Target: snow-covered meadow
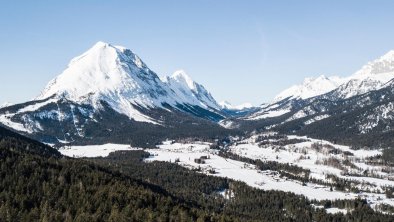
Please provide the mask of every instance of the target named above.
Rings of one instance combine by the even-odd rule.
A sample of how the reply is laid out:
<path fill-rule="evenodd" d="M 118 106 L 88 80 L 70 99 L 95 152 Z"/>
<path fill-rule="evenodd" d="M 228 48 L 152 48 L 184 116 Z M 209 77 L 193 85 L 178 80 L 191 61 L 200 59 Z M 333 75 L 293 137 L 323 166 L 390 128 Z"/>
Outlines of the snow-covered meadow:
<path fill-rule="evenodd" d="M 136 150 L 136 148 L 133 148 L 128 145 L 116 144 L 106 144 L 102 145 L 98 145 L 80 146 L 69 146 L 60 148 L 59 150 L 63 155 L 76 158 L 89 157 L 103 157 L 107 156 L 112 152 L 123 150 Z"/>

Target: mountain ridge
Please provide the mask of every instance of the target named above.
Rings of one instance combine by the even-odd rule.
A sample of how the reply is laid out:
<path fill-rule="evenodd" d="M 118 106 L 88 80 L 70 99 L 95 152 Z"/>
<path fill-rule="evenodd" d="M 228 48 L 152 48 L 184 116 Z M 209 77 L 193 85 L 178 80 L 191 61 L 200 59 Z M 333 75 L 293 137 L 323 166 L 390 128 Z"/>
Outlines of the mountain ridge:
<path fill-rule="evenodd" d="M 312 77 L 305 78 L 302 84 L 294 85 L 284 90 L 276 96 L 273 101 L 274 103 L 287 98 L 300 99 L 305 99 L 330 93 L 332 94 L 330 99 L 342 99 L 347 98 L 367 92 L 372 90 L 376 90 L 380 88 L 389 81 L 394 78 L 394 50 L 390 50 L 382 56 L 369 62 L 361 67 L 361 68 L 349 76 L 345 77 L 333 76 L 327 77 L 323 75 L 314 78 Z M 336 89 L 337 93 L 332 93 Z M 343 93 L 338 93 L 340 90 Z M 333 98 L 335 94 L 337 97 Z"/>

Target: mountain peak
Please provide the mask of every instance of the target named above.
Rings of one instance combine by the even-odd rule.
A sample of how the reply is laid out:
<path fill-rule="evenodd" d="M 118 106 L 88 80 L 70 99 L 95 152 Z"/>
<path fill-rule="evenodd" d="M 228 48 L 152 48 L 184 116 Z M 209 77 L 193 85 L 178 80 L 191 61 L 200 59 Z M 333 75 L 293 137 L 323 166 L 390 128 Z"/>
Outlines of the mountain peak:
<path fill-rule="evenodd" d="M 92 94 L 118 94 L 131 89 L 138 89 L 141 83 L 140 79 L 143 78 L 148 81 L 154 81 L 158 80 L 157 75 L 149 70 L 139 57 L 130 50 L 123 47 L 114 46 L 108 43 L 102 42 L 98 42 L 83 54 L 72 59 L 66 70 L 50 82 L 38 98 L 41 99 L 47 98 L 53 95 L 65 95 L 68 99 L 75 100 L 86 97 Z"/>
<path fill-rule="evenodd" d="M 389 51 L 381 57 L 379 58 L 382 60 L 387 60 L 394 61 L 394 50 L 391 50 Z"/>
<path fill-rule="evenodd" d="M 355 79 L 362 79 L 369 78 L 385 83 L 394 78 L 394 50 L 390 50 L 385 54 L 377 59 L 374 60 L 369 62 L 365 65 L 359 70 L 353 74 L 350 78 Z"/>
<path fill-rule="evenodd" d="M 102 42 L 98 42 L 84 53 L 72 59 L 67 68 L 59 75 L 48 83 L 48 84 L 37 99 L 45 99 L 54 96 L 58 98 L 64 98 L 77 103 L 87 103 L 96 106 L 100 106 L 100 101 L 105 101 L 117 111 L 137 120 L 149 121 L 133 108 L 133 104 L 143 107 L 148 107 L 161 106 L 162 102 L 169 98 L 168 90 L 155 73 L 148 69 L 141 59 L 130 50 L 123 47 L 114 46 L 110 44 Z"/>
<path fill-rule="evenodd" d="M 164 104 L 176 107 L 181 104 L 211 108 L 219 110 L 216 102 L 209 93 L 203 86 L 196 83 L 182 70 L 176 71 L 172 76 L 162 80 L 152 71 L 151 71 L 141 59 L 129 49 L 103 42 L 97 42 L 96 44 L 81 55 L 72 59 L 67 68 L 59 75 L 48 83 L 46 87 L 37 98 L 38 101 L 52 97 L 57 98 L 63 98 L 79 104 L 86 104 L 100 108 L 103 101 L 120 113 L 125 114 L 131 118 L 140 121 L 151 122 L 149 117 L 143 115 L 135 106 L 142 108 L 163 108 Z"/>
<path fill-rule="evenodd" d="M 324 75 L 321 75 L 317 77 L 308 77 L 304 79 L 303 84 L 309 84 L 313 82 L 324 81 L 330 79 Z"/>
<path fill-rule="evenodd" d="M 115 47 L 109 43 L 101 41 L 99 41 L 95 43 L 88 51 L 95 49 L 102 49 L 108 47 Z"/>
<path fill-rule="evenodd" d="M 94 43 L 96 44 L 92 47 L 103 47 L 111 45 L 110 44 L 106 42 L 100 41 L 96 42 L 98 43 Z"/>
<path fill-rule="evenodd" d="M 190 76 L 188 76 L 184 70 L 178 70 L 173 73 L 170 78 L 171 78 L 175 80 L 180 83 L 186 84 L 190 89 L 194 90 L 196 89 L 196 85 L 194 81 L 192 80 Z"/>
<path fill-rule="evenodd" d="M 93 54 L 108 53 L 106 52 L 110 51 L 117 52 L 113 55 L 118 56 L 125 48 L 121 46 L 115 46 L 109 43 L 99 41 L 96 43 L 89 49 L 84 53 L 82 55 Z"/>

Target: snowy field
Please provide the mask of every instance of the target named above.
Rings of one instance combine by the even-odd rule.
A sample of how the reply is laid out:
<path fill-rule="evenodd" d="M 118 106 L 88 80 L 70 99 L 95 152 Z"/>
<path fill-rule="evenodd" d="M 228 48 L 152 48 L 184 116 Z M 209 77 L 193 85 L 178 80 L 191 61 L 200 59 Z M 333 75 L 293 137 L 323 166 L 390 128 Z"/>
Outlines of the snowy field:
<path fill-rule="evenodd" d="M 203 172 L 207 172 L 211 169 L 215 170 L 215 176 L 227 177 L 236 180 L 243 181 L 253 187 L 269 190 L 276 190 L 287 191 L 307 196 L 312 199 L 322 200 L 329 199 L 338 199 L 353 198 L 356 196 L 344 194 L 340 192 L 330 192 L 328 187 L 322 188 L 318 185 L 309 184 L 308 186 L 304 186 L 299 182 L 282 179 L 270 171 L 263 171 L 257 170 L 255 166 L 250 164 L 221 157 L 215 154 L 216 151 L 209 150 L 209 144 L 184 144 L 176 143 L 172 144 L 166 143 L 158 147 L 161 148 L 147 151 L 155 155 L 146 161 L 152 161 L 156 160 L 161 161 L 170 161 L 174 162 L 176 158 L 179 158 L 179 164 L 188 168 L 201 168 Z M 209 155 L 209 159 L 205 159 L 205 164 L 198 164 L 194 162 L 194 159 Z"/>
<path fill-rule="evenodd" d="M 85 157 L 104 157 L 109 155 L 109 153 L 122 150 L 136 150 L 136 148 L 133 148 L 129 146 L 131 145 L 111 144 L 106 144 L 102 145 L 98 145 L 80 146 L 75 146 L 63 147 L 59 149 L 59 152 L 66 156 L 78 158 Z"/>
<path fill-rule="evenodd" d="M 305 137 L 292 136 L 288 136 L 288 139 L 299 139 L 308 140 L 307 142 L 303 142 L 277 147 L 270 145 L 261 148 L 254 140 L 256 138 L 251 138 L 241 141 L 237 144 L 230 147 L 230 151 L 236 154 L 253 159 L 257 159 L 269 161 L 274 161 L 282 163 L 290 163 L 311 171 L 311 177 L 325 180 L 326 176 L 331 174 L 343 179 L 356 180 L 360 182 L 368 182 L 378 187 L 369 187 L 371 188 L 379 188 L 382 193 L 384 186 L 394 186 L 394 182 L 386 179 L 392 175 L 382 172 L 382 167 L 380 166 L 367 165 L 365 162 L 365 158 L 372 157 L 382 154 L 380 150 L 352 150 L 347 146 L 339 145 L 335 145 L 326 141 L 318 140 Z M 359 173 L 360 174 L 366 170 L 371 171 L 382 177 L 384 179 L 358 176 L 345 176 L 343 170 L 335 167 L 321 164 L 317 164 L 317 162 L 321 162 L 329 158 L 335 158 L 341 161 L 348 160 L 358 168 L 356 169 L 342 165 L 348 172 Z M 341 151 L 339 154 L 329 153 L 324 147 L 319 151 L 311 149 L 312 144 L 329 145 Z M 347 156 L 342 153 L 347 152 L 352 154 Z"/>
<path fill-rule="evenodd" d="M 306 196 L 310 199 L 321 200 L 350 199 L 354 199 L 360 197 L 366 199 L 372 207 L 385 203 L 394 207 L 394 200 L 386 198 L 385 194 L 381 193 L 366 192 L 362 190 L 358 193 L 335 191 L 330 191 L 330 187 L 311 183 L 303 184 L 299 181 L 282 178 L 275 172 L 271 171 L 260 171 L 253 165 L 242 162 L 224 158 L 217 155 L 216 150 L 209 149 L 209 143 L 199 142 L 185 144 L 166 141 L 156 149 L 146 149 L 144 150 L 152 154 L 150 158 L 146 159 L 147 162 L 156 161 L 161 161 L 174 162 L 187 168 L 192 169 L 200 168 L 202 172 L 210 175 L 229 178 L 245 182 L 250 186 L 265 190 L 278 190 Z M 325 179 L 327 174 L 333 174 L 344 179 L 346 176 L 341 175 L 341 170 L 330 166 L 315 164 L 316 160 L 327 157 L 327 155 L 310 150 L 306 151 L 310 159 L 300 159 L 299 148 L 303 148 L 309 146 L 316 141 L 313 140 L 297 144 L 290 144 L 286 149 L 278 151 L 271 148 L 261 148 L 252 142 L 253 138 L 248 138 L 248 144 L 233 145 L 229 149 L 233 152 L 248 158 L 277 161 L 283 163 L 292 163 L 303 168 L 312 170 L 310 177 Z M 108 144 L 103 145 L 87 146 L 74 146 L 66 148 L 61 148 L 59 151 L 64 155 L 74 157 L 86 157 L 105 156 L 114 151 L 119 150 L 137 150 L 128 145 Z M 383 189 L 384 186 L 394 186 L 394 182 L 386 179 L 382 179 L 366 177 L 347 177 L 350 179 L 369 182 L 375 189 Z M 335 146 L 340 149 L 354 153 L 354 158 L 378 155 L 381 151 L 372 151 L 362 150 L 354 151 L 345 146 Z M 196 163 L 194 159 L 200 159 L 201 157 L 206 158 L 205 163 L 201 164 Z M 343 212 L 343 210 L 333 209 L 326 211 L 330 213 Z M 360 162 L 359 167 L 372 167 Z"/>

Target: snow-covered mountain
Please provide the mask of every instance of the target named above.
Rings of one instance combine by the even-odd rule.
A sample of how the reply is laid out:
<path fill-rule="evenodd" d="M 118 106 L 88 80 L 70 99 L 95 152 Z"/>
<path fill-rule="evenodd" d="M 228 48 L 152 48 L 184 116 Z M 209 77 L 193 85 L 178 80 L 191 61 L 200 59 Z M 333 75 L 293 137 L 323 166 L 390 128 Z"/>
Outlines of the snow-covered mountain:
<path fill-rule="evenodd" d="M 219 102 L 219 104 L 222 109 L 235 110 L 240 110 L 249 109 L 255 107 L 250 103 L 244 103 L 239 105 L 235 105 L 235 106 L 230 103 L 231 102 L 226 101 L 223 101 Z"/>
<path fill-rule="evenodd" d="M 346 81 L 337 88 L 331 92 L 327 93 L 327 95 L 323 95 L 323 98 L 334 100 L 344 99 L 363 94 L 369 92 L 373 90 L 377 90 L 383 87 L 389 81 L 394 78 L 394 50 L 387 53 L 379 58 L 366 64 L 359 70 L 349 77 L 345 78 Z"/>
<path fill-rule="evenodd" d="M 327 139 L 333 141 L 339 141 L 350 145 L 376 147 L 388 147 L 393 146 L 394 142 L 392 135 L 394 131 L 394 112 L 392 111 L 394 102 L 394 51 L 391 51 L 383 56 L 369 63 L 349 77 L 341 79 L 344 82 L 334 89 L 326 93 L 312 97 L 305 96 L 298 90 L 293 94 L 273 103 L 260 107 L 260 109 L 244 118 L 243 119 L 256 121 L 255 125 L 266 129 L 275 130 L 284 133 L 294 133 Z M 307 84 L 299 86 L 299 89 L 307 89 Z M 312 90 L 315 86 L 308 88 Z M 309 83 L 315 81 L 306 81 Z M 326 81 L 317 81 L 320 83 Z"/>
<path fill-rule="evenodd" d="M 196 83 L 183 72 L 176 72 L 173 76 L 166 78 L 164 82 L 152 71 L 147 66 L 139 57 L 130 50 L 120 46 L 114 46 L 110 44 L 102 42 L 98 42 L 91 49 L 79 56 L 71 60 L 66 70 L 50 82 L 36 99 L 43 100 L 51 97 L 67 99 L 76 103 L 88 104 L 94 107 L 100 107 L 100 102 L 104 101 L 109 104 L 111 108 L 137 121 L 148 122 L 153 122 L 150 118 L 137 110 L 134 106 L 146 108 L 163 108 L 164 104 L 175 107 L 179 104 L 185 104 L 193 106 L 199 106 L 205 109 L 220 109 L 216 102 L 207 90 L 201 85 Z"/>
<path fill-rule="evenodd" d="M 298 104 L 303 104 L 291 110 L 285 115 L 281 116 L 280 120 L 275 123 L 277 128 L 284 132 L 298 133 L 344 143 L 351 145 L 375 147 L 388 147 L 393 146 L 394 142 L 392 135 L 394 131 L 394 114 L 393 110 L 394 104 L 394 81 L 392 80 L 380 89 L 372 91 L 345 99 L 336 101 L 331 101 L 323 98 L 317 97 L 302 101 Z"/>
<path fill-rule="evenodd" d="M 209 92 L 201 85 L 195 82 L 183 71 L 177 71 L 171 76 L 161 79 L 135 54 L 127 48 L 102 42 L 98 42 L 91 48 L 81 55 L 74 58 L 63 72 L 48 83 L 46 87 L 37 98 L 26 103 L 6 107 L 0 110 L 0 123 L 8 127 L 32 136 L 43 141 L 73 141 L 82 138 L 86 139 L 90 135 L 97 134 L 100 128 L 112 132 L 116 129 L 123 128 L 123 133 L 132 131 L 141 133 L 148 128 L 163 128 L 182 129 L 174 126 L 182 123 L 190 129 L 197 126 L 201 128 L 205 125 L 209 127 L 215 122 L 225 118 L 226 113 L 222 112 L 221 108 Z M 109 135 L 99 135 L 106 139 Z M 204 119 L 209 121 L 204 123 Z"/>
<path fill-rule="evenodd" d="M 347 77 L 340 77 L 336 76 L 330 77 L 320 76 L 316 78 L 306 78 L 302 84 L 293 86 L 283 91 L 275 97 L 272 103 L 261 107 L 261 108 L 254 113 L 250 114 L 246 119 L 251 120 L 258 120 L 273 117 L 281 116 L 289 113 L 293 110 L 298 109 L 313 101 L 321 99 L 335 102 L 346 99 L 376 90 L 378 90 L 385 87 L 390 80 L 394 78 L 394 51 L 392 50 L 381 57 L 368 63 L 355 73 Z M 303 115 L 309 115 L 314 112 L 307 111 L 306 107 Z"/>
<path fill-rule="evenodd" d="M 89 50 L 76 58 L 72 59 L 65 71 L 55 78 L 51 80 L 36 100 L 43 100 L 52 97 L 59 99 L 63 98 L 72 101 L 76 103 L 89 104 L 96 108 L 100 105 L 100 101 L 105 101 L 115 110 L 126 115 L 135 120 L 142 121 L 151 122 L 148 117 L 136 111 L 133 105 L 137 105 L 148 108 L 160 104 L 160 99 L 163 98 L 168 99 L 168 93 L 164 85 L 156 75 L 143 63 L 139 57 L 129 50 L 122 47 L 118 47 L 102 42 L 98 42 Z M 157 95 L 163 95 L 159 99 Z"/>
<path fill-rule="evenodd" d="M 251 103 L 245 103 L 238 105 L 233 106 L 230 102 L 226 101 L 221 101 L 223 102 L 219 102 L 219 104 L 223 113 L 227 114 L 226 116 L 230 117 L 234 117 L 237 118 L 246 116 L 251 113 L 252 113 L 257 110 L 258 110 L 258 107 L 254 107 Z M 223 127 L 229 128 L 227 124 L 233 121 L 228 121 L 224 120 L 220 122 L 220 125 L 225 126 Z M 226 122 L 228 123 L 226 124 L 222 124 Z"/>
<path fill-rule="evenodd" d="M 381 88 L 387 82 L 394 78 L 394 50 L 389 51 L 389 52 L 377 59 L 369 62 L 360 69 L 350 76 L 341 78 L 337 76 L 327 77 L 323 75 L 316 78 L 306 78 L 302 84 L 292 86 L 278 94 L 274 99 L 274 103 L 287 98 L 296 99 L 305 99 L 326 94 L 324 97 L 333 100 L 349 98 L 353 96 L 358 95 Z"/>

